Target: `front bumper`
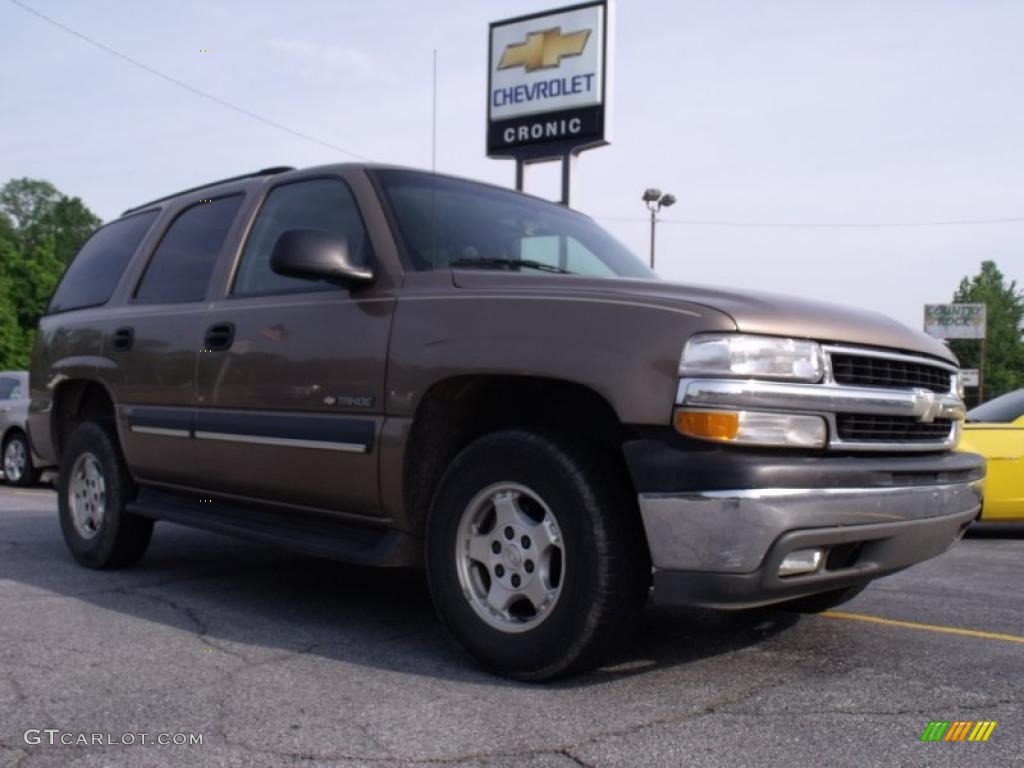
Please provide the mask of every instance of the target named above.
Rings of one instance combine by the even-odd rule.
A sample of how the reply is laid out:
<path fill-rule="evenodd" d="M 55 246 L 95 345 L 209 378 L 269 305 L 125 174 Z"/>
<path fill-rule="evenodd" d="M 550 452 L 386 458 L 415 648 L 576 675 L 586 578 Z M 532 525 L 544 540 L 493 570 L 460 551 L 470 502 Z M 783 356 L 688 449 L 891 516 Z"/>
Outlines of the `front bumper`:
<path fill-rule="evenodd" d="M 982 496 L 983 458 L 969 454 L 885 458 L 785 456 L 779 452 L 688 451 L 652 440 L 627 445 L 626 454 L 639 495 L 640 507 L 654 569 L 654 601 L 724 608 L 752 607 L 859 584 L 945 552 L 979 514 Z M 815 573 L 779 577 L 780 564 L 789 553 L 810 548 L 824 548 L 824 563 Z"/>

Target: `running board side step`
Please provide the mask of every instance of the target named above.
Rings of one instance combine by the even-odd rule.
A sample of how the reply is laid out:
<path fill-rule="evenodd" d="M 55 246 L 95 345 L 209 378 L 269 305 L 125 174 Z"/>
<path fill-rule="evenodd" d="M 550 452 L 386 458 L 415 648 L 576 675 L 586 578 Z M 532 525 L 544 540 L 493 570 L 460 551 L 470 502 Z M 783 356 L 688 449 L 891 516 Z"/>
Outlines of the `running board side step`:
<path fill-rule="evenodd" d="M 255 541 L 273 544 L 314 556 L 361 565 L 394 567 L 413 566 L 422 564 L 421 542 L 407 533 L 388 528 L 367 526 L 338 521 L 327 516 L 307 513 L 265 505 L 248 505 L 216 498 L 205 501 L 191 495 L 175 493 L 142 486 L 136 501 L 125 506 L 128 513 Z"/>

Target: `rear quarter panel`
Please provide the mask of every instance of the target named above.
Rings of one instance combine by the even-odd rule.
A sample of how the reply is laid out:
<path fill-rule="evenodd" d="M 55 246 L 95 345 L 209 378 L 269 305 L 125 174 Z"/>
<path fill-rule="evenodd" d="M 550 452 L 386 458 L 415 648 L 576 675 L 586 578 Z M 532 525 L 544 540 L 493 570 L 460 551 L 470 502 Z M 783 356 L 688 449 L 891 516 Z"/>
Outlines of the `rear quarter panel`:
<path fill-rule="evenodd" d="M 33 352 L 30 373 L 30 402 L 28 408 L 28 428 L 34 451 L 47 463 L 56 463 L 57 459 L 51 426 L 51 417 L 55 392 L 62 383 L 70 379 L 96 380 L 97 367 L 103 363 L 102 351 L 103 337 L 97 322 L 97 310 L 81 310 L 44 317 L 40 322 Z"/>

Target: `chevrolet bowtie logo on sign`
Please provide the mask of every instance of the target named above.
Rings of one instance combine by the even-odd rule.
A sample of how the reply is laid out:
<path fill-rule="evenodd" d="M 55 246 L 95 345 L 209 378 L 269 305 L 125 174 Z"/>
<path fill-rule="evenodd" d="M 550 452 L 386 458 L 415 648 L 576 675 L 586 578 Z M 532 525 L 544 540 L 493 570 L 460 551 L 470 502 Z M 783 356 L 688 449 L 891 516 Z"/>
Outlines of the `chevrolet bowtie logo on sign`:
<path fill-rule="evenodd" d="M 936 721 L 930 721 L 919 741 L 926 742 L 944 741 L 951 742 L 983 742 L 988 740 L 997 725 L 996 721 Z"/>
<path fill-rule="evenodd" d="M 558 67 L 563 57 L 578 56 L 582 54 L 591 34 L 591 30 L 583 30 L 563 35 L 559 26 L 554 28 L 528 34 L 525 42 L 509 45 L 505 49 L 497 69 L 506 69 L 523 66 L 527 72 Z"/>
<path fill-rule="evenodd" d="M 609 33 L 609 10 L 606 0 L 595 1 L 491 23 L 488 59 L 488 124 L 487 147 L 489 156 L 535 160 L 562 156 L 607 143 L 606 60 Z"/>

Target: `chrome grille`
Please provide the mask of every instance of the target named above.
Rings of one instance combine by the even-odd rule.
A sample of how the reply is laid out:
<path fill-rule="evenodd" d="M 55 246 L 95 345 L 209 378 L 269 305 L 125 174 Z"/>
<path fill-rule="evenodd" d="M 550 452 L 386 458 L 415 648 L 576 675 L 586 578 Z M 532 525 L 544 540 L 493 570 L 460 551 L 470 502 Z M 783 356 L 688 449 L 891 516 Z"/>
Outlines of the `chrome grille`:
<path fill-rule="evenodd" d="M 923 388 L 939 393 L 950 392 L 952 371 L 940 366 L 915 361 L 837 352 L 831 352 L 831 358 L 833 377 L 838 384 L 856 386 L 902 389 Z"/>
<path fill-rule="evenodd" d="M 955 386 L 956 366 L 939 359 L 897 351 L 826 343 L 821 346 L 826 356 L 825 374 L 819 383 L 773 381 L 733 377 L 680 379 L 675 404 L 692 408 L 762 411 L 817 415 L 824 419 L 828 428 L 828 450 L 851 452 L 922 452 L 954 449 L 965 409 Z"/>
<path fill-rule="evenodd" d="M 954 422 L 946 418 L 924 423 L 913 417 L 868 415 L 839 413 L 835 417 L 837 436 L 845 442 L 917 442 L 932 443 L 945 440 L 950 436 Z"/>

